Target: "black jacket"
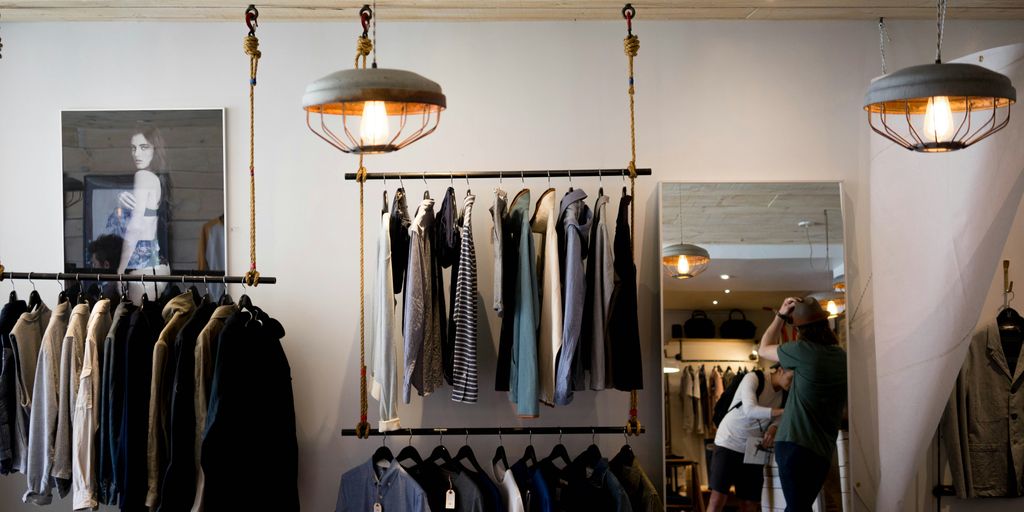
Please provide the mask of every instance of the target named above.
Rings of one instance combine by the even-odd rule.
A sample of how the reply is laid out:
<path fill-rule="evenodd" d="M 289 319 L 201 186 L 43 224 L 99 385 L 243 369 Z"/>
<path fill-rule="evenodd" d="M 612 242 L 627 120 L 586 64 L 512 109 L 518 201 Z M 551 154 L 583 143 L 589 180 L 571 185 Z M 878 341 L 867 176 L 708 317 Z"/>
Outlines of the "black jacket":
<path fill-rule="evenodd" d="M 132 316 L 125 352 L 124 394 L 118 457 L 120 474 L 116 476 L 120 495 L 119 506 L 122 511 L 149 512 L 145 504 L 148 491 L 148 423 L 154 347 L 164 324 L 160 305 L 153 301 L 147 301 Z"/>
<path fill-rule="evenodd" d="M 643 379 L 641 349 L 639 336 L 636 268 L 634 263 L 629 218 L 629 207 L 632 197 L 625 194 L 620 201 L 613 244 L 615 280 L 608 316 L 606 336 L 609 336 L 613 360 L 613 381 L 615 389 L 626 391 L 643 389 Z"/>

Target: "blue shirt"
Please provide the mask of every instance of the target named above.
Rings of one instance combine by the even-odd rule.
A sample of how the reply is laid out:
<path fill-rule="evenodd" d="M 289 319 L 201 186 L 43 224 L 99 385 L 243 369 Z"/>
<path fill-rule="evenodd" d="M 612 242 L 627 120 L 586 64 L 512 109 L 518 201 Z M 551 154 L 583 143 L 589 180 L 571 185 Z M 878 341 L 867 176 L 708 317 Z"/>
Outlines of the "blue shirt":
<path fill-rule="evenodd" d="M 371 460 L 344 473 L 341 478 L 335 512 L 373 512 L 375 503 L 381 503 L 381 512 L 430 512 L 424 491 L 400 465 L 393 462 L 386 468 L 376 468 Z"/>

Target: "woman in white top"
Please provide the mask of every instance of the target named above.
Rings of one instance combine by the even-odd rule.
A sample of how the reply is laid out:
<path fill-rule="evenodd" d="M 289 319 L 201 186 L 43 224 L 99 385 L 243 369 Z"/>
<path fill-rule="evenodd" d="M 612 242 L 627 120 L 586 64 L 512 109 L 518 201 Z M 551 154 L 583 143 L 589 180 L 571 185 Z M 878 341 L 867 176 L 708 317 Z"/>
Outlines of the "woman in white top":
<path fill-rule="evenodd" d="M 748 438 L 763 437 L 762 446 L 769 449 L 774 443 L 774 436 L 783 412 L 783 392 L 790 388 L 794 371 L 782 369 L 777 363 L 769 374 L 762 374 L 764 381 L 763 388 L 758 395 L 761 377 L 753 371 L 744 376 L 736 391 L 728 412 L 720 423 L 715 439 L 715 449 L 709 473 L 709 486 L 712 490 L 708 512 L 719 512 L 723 510 L 731 487 L 735 486 L 735 492 L 740 501 L 740 512 L 755 512 L 759 510 L 763 484 L 763 466 L 758 464 L 745 464 L 743 460 Z"/>

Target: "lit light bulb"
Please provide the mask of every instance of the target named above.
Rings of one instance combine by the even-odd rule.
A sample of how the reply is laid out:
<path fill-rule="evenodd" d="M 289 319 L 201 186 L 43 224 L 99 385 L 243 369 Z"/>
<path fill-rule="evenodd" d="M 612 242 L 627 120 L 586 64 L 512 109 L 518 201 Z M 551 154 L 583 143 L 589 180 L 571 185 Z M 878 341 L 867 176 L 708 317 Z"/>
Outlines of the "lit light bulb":
<path fill-rule="evenodd" d="M 729 294 L 731 293 L 731 290 L 730 289 L 726 289 L 725 288 L 724 293 Z"/>
<path fill-rule="evenodd" d="M 713 300 L 712 303 L 714 305 L 718 305 L 719 303 L 719 301 L 717 300 Z"/>
<path fill-rule="evenodd" d="M 389 132 L 388 117 L 384 101 L 366 101 L 364 106 L 360 124 L 360 140 L 362 145 L 367 146 L 378 146 L 387 144 L 389 140 Z"/>
<path fill-rule="evenodd" d="M 929 99 L 924 118 L 923 129 L 925 136 L 933 142 L 946 142 L 950 141 L 954 132 L 954 123 L 952 111 L 948 98 L 944 96 L 937 96 Z"/>
<path fill-rule="evenodd" d="M 838 316 L 839 310 L 837 305 L 834 300 L 829 300 L 826 309 L 829 314 L 829 318 L 834 318 Z"/>
<path fill-rule="evenodd" d="M 667 367 L 663 367 L 663 372 L 666 374 L 672 374 L 680 372 L 680 370 L 678 367 L 666 366 Z"/>
<path fill-rule="evenodd" d="M 690 273 L 690 266 L 688 261 L 685 256 L 679 256 L 677 262 L 677 270 L 678 274 L 682 275 L 686 275 Z"/>

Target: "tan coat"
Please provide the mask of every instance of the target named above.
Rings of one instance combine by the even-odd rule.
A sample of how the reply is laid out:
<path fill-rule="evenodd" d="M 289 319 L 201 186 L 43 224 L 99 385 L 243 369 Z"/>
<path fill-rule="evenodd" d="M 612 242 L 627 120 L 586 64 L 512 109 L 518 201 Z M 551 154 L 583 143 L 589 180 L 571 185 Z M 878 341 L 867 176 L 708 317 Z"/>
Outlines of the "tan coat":
<path fill-rule="evenodd" d="M 993 325 L 975 334 L 944 414 L 941 427 L 950 462 L 950 467 L 958 498 L 1017 496 L 1024 494 L 1024 391 L 1024 351 L 1018 359 L 1015 372 L 1011 375 L 1003 350 L 998 328 Z M 1015 485 L 1008 485 L 1008 464 L 1012 462 L 1016 478 Z"/>
<path fill-rule="evenodd" d="M 539 197 L 531 225 L 533 233 L 541 235 L 541 240 L 538 244 L 538 274 L 542 276 L 540 280 L 540 294 L 541 306 L 540 329 L 538 339 L 538 379 L 539 400 L 543 403 L 550 405 L 554 404 L 556 357 L 562 345 L 562 330 L 563 310 L 561 296 L 561 283 L 557 231 L 557 205 L 555 189 L 548 189 Z"/>

